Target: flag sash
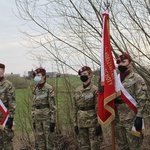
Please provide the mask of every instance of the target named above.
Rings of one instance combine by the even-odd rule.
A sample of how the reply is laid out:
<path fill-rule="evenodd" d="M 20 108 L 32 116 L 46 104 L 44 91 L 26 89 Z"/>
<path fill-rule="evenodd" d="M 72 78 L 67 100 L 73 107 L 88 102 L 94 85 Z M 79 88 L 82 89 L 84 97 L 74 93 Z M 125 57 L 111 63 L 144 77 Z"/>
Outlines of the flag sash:
<path fill-rule="evenodd" d="M 121 99 L 136 113 L 137 113 L 137 108 L 136 107 L 137 103 L 135 99 L 129 94 L 122 84 L 120 80 L 120 74 L 118 74 L 118 80 L 119 78 L 118 82 L 119 80 L 119 84 L 121 91 Z"/>
<path fill-rule="evenodd" d="M 3 115 L 3 117 L 1 121 L 0 119 L 0 124 L 1 126 L 5 126 L 6 123 L 8 118 L 9 113 L 7 109 L 1 100 L 0 101 L 0 111 Z"/>

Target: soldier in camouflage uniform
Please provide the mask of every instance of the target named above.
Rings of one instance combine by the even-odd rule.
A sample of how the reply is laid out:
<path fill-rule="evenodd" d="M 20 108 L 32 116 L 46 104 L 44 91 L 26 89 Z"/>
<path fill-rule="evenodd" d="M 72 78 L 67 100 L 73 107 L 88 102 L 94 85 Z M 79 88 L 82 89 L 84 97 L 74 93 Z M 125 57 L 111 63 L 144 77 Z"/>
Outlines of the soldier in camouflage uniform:
<path fill-rule="evenodd" d="M 82 85 L 78 87 L 75 91 L 74 104 L 74 128 L 75 132 L 77 135 L 80 146 L 82 150 L 99 150 L 102 142 L 102 130 L 100 124 L 98 123 L 97 116 L 97 95 L 98 89 L 92 82 L 91 84 L 92 73 L 91 68 L 87 66 L 85 66 L 81 68 L 78 73 L 80 76 L 80 78 L 83 83 Z"/>
<path fill-rule="evenodd" d="M 33 126 L 35 130 L 35 143 L 37 150 L 50 150 L 54 149 L 53 141 L 55 124 L 56 106 L 55 104 L 54 91 L 52 86 L 46 83 L 46 70 L 42 68 L 37 68 L 33 73 L 35 83 L 36 81 L 37 83 L 37 84 L 33 92 L 34 97 L 33 98 L 32 114 L 33 122 Z"/>
<path fill-rule="evenodd" d="M 137 131 L 141 131 L 142 129 L 142 122 L 143 114 L 145 110 L 147 92 L 147 88 L 143 78 L 139 75 L 131 70 L 132 62 L 130 55 L 126 53 L 121 54 L 117 59 L 118 69 L 120 72 L 120 80 L 122 84 L 128 93 L 136 100 L 137 104 L 137 113 L 133 113 L 135 112 L 120 98 L 115 99 L 116 110 L 115 127 L 115 131 L 116 139 L 118 147 L 117 150 L 141 150 L 142 148 L 143 135 L 141 132 L 140 137 L 130 134 L 133 132 L 130 132 L 133 126 L 134 124 L 134 126 Z"/>
<path fill-rule="evenodd" d="M 12 140 L 14 136 L 13 125 L 14 116 L 16 107 L 15 94 L 15 89 L 10 81 L 6 80 L 4 76 L 5 66 L 4 64 L 0 64 L 0 98 L 7 109 L 9 113 L 9 116 L 5 126 L 4 130 L 0 129 L 0 150 L 13 150 L 13 147 Z M 3 116 L 0 112 L 0 121 L 2 120 Z"/>

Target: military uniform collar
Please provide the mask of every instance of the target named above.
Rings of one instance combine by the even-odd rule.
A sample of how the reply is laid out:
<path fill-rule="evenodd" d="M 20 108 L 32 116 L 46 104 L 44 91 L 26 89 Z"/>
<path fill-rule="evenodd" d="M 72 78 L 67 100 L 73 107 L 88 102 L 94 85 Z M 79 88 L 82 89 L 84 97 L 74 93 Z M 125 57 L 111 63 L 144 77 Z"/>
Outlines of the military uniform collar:
<path fill-rule="evenodd" d="M 91 80 L 89 83 L 85 85 L 83 82 L 83 87 L 84 89 L 88 87 L 91 83 Z"/>
<path fill-rule="evenodd" d="M 124 82 L 129 79 L 133 77 L 134 75 L 134 73 L 131 69 L 130 72 L 125 78 L 122 82 Z"/>
<path fill-rule="evenodd" d="M 39 90 L 43 88 L 46 82 L 45 80 L 43 83 L 39 84 L 37 84 L 37 87 Z"/>
<path fill-rule="evenodd" d="M 3 85 L 6 79 L 5 80 L 5 76 L 4 78 L 1 82 L 0 80 L 0 85 Z"/>
<path fill-rule="evenodd" d="M 91 87 L 93 86 L 93 83 L 90 82 L 86 87 L 83 87 L 82 85 L 83 90 L 87 90 L 92 88 Z"/>
<path fill-rule="evenodd" d="M 31 93 L 35 94 L 35 91 L 38 90 L 42 90 L 45 86 L 46 83 L 47 85 L 46 81 L 41 84 L 37 84 L 34 88 L 33 92 Z"/>
<path fill-rule="evenodd" d="M 130 70 L 129 70 L 125 72 L 121 72 L 120 75 L 121 82 L 123 82 L 126 77 L 130 74 Z"/>

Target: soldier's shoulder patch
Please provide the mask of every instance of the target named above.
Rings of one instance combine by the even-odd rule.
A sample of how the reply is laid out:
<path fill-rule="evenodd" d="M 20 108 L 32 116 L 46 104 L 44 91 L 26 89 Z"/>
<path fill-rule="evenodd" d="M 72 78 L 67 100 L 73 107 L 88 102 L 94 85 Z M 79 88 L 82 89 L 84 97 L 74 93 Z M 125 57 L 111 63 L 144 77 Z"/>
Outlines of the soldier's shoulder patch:
<path fill-rule="evenodd" d="M 76 94 L 79 95 L 83 92 L 80 91 L 76 91 Z"/>
<path fill-rule="evenodd" d="M 49 90 L 49 94 L 51 95 L 54 94 L 54 90 L 50 89 L 52 90 Z"/>
<path fill-rule="evenodd" d="M 90 94 L 85 95 L 85 99 L 89 99 L 93 97 L 94 97 L 93 93 L 88 93 Z"/>
<path fill-rule="evenodd" d="M 147 87 L 145 83 L 143 82 L 141 84 L 142 86 L 142 90 L 145 91 L 147 90 Z"/>
<path fill-rule="evenodd" d="M 11 90 L 12 88 L 12 86 L 10 86 L 9 85 L 8 90 Z"/>

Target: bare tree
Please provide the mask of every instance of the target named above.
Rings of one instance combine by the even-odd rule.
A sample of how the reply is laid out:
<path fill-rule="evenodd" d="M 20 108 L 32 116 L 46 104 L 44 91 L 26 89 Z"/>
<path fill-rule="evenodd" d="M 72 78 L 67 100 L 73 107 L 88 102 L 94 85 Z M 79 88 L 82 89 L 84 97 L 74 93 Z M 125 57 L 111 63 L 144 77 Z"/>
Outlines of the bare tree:
<path fill-rule="evenodd" d="M 76 71 L 83 65 L 87 65 L 92 66 L 95 70 L 100 67 L 100 54 L 102 31 L 102 13 L 106 8 L 104 3 L 109 0 L 41 0 L 43 1 L 35 0 L 15 0 L 18 11 L 16 15 L 25 22 L 25 26 L 19 29 L 27 42 L 26 46 L 31 47 L 32 49 L 30 54 L 39 61 L 39 65 L 43 66 L 45 61 L 50 61 L 61 72 L 65 73 L 68 68 Z M 150 60 L 150 32 L 149 28 L 150 24 L 150 4 L 149 0 L 110 0 L 109 15 L 110 13 L 110 34 L 114 57 L 115 59 L 121 52 L 128 52 L 134 60 L 134 69 L 142 75 L 150 89 L 150 66 L 149 68 Z M 71 106 L 72 98 L 72 93 L 71 89 L 71 85 L 66 76 L 64 84 L 69 93 L 63 94 L 64 98 L 66 102 L 64 106 L 68 109 L 62 109 L 63 113 L 68 117 L 66 123 L 67 129 L 71 128 L 69 123 L 72 123 L 71 116 L 72 104 Z M 55 85 L 57 92 L 58 90 L 58 79 L 57 78 Z M 58 115 L 57 121 L 63 123 L 58 113 Z M 58 123 L 58 128 L 61 129 L 62 125 Z M 109 150 L 111 148 L 107 145 Z M 57 98 L 59 102 L 59 97 L 57 97 Z"/>
<path fill-rule="evenodd" d="M 28 24 L 28 28 L 24 31 L 20 28 L 20 32 L 25 35 L 25 37 L 28 42 L 28 46 L 35 48 L 31 53 L 37 52 L 45 58 L 43 59 L 50 59 L 56 61 L 69 67 L 74 70 L 77 70 L 77 67 L 86 64 L 90 65 L 94 65 L 96 68 L 100 66 L 100 49 L 101 43 L 102 17 L 101 13 L 105 8 L 103 0 L 80 0 L 82 1 L 74 0 L 45 0 L 41 1 L 35 0 L 16 0 L 16 5 L 18 9 L 18 17 L 24 20 Z M 150 33 L 149 28 L 150 22 L 149 17 L 150 13 L 149 0 L 113 0 L 110 4 L 110 27 L 111 43 L 113 48 L 113 52 L 115 57 L 122 52 L 126 52 L 130 53 L 132 57 L 134 62 L 134 66 L 135 70 L 141 74 L 150 86 L 150 81 L 149 77 L 150 73 L 148 69 L 150 61 L 150 54 L 149 50 L 150 46 Z M 38 51 L 39 47 L 42 50 Z"/>

